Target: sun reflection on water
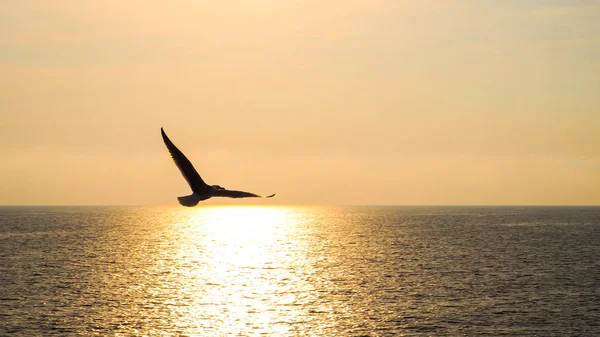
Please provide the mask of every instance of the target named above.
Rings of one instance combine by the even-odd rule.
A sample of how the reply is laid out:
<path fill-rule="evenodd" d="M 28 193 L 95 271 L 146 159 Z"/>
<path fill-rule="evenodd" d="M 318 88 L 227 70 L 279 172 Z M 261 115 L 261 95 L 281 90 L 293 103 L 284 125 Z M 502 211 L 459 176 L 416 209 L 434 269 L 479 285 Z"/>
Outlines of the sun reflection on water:
<path fill-rule="evenodd" d="M 180 211 L 176 225 L 180 234 L 177 244 L 176 261 L 179 277 L 176 281 L 180 298 L 185 298 L 187 310 L 180 311 L 178 326 L 184 327 L 185 334 L 190 335 L 208 333 L 222 335 L 234 335 L 254 330 L 262 333 L 279 334 L 289 331 L 306 313 L 304 304 L 315 301 L 310 296 L 312 287 L 305 277 L 307 248 L 296 236 L 297 227 L 302 219 L 292 207 L 245 207 L 220 206 Z"/>

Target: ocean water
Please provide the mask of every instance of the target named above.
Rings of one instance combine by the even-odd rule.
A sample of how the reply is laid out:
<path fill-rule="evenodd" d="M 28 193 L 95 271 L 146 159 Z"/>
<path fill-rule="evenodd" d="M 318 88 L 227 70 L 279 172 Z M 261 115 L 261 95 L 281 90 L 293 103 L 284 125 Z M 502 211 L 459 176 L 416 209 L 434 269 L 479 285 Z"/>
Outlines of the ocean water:
<path fill-rule="evenodd" d="M 445 336 L 503 335 L 510 336 L 600 336 L 600 207 L 206 207 L 168 207 L 0 207 L 0 335 L 21 336 Z"/>

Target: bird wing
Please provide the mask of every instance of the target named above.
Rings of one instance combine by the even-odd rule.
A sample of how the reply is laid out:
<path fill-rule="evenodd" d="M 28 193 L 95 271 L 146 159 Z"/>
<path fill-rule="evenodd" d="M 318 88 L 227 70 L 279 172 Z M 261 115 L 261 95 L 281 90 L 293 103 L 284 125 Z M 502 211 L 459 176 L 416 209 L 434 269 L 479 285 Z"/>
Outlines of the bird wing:
<path fill-rule="evenodd" d="M 213 191 L 213 196 L 218 197 L 240 198 L 256 197 L 257 198 L 270 198 L 276 195 L 272 194 L 267 196 L 263 196 L 248 192 L 242 191 L 232 190 L 222 189 L 214 192 Z"/>
<path fill-rule="evenodd" d="M 173 160 L 188 183 L 193 192 L 199 192 L 207 187 L 207 185 L 202 179 L 196 170 L 191 163 L 183 153 L 173 144 L 164 131 L 162 127 L 161 130 L 162 137 L 167 148 Z"/>

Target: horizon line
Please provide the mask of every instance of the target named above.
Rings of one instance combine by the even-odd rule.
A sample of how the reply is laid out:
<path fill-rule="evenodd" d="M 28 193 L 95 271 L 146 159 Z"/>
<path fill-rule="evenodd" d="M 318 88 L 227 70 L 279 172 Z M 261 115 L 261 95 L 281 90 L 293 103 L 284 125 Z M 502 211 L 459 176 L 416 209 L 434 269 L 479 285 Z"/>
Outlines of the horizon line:
<path fill-rule="evenodd" d="M 194 207 L 234 206 L 278 207 L 293 206 L 320 206 L 343 207 L 600 207 L 600 204 L 325 204 L 302 203 L 276 204 L 255 204 L 245 203 L 235 204 L 220 203 L 216 204 L 202 204 Z M 0 207 L 183 207 L 177 204 L 0 204 Z M 195 208 L 193 207 L 186 207 L 189 208 Z"/>

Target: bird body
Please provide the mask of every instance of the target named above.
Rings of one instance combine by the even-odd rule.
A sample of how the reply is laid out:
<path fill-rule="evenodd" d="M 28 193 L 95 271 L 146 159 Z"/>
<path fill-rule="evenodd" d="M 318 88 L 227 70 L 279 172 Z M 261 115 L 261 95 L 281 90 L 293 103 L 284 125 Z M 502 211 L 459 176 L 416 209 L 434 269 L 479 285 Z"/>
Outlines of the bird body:
<path fill-rule="evenodd" d="M 191 163 L 187 158 L 172 142 L 161 127 L 161 134 L 164 142 L 173 160 L 188 183 L 193 193 L 191 195 L 178 197 L 178 200 L 181 205 L 188 207 L 196 206 L 199 202 L 214 197 L 245 198 L 251 197 L 264 198 L 269 198 L 275 195 L 263 196 L 248 192 L 226 189 L 218 185 L 209 185 L 205 183 Z"/>

